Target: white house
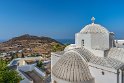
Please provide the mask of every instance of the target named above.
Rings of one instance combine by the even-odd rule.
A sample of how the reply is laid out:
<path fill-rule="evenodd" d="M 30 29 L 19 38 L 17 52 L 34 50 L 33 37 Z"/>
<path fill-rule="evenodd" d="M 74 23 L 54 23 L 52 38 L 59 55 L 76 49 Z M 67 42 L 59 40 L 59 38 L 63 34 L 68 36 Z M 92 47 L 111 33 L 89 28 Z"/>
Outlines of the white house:
<path fill-rule="evenodd" d="M 92 23 L 87 25 L 79 32 L 75 34 L 75 44 L 72 44 L 66 47 L 64 51 L 60 52 L 51 53 L 51 67 L 52 71 L 51 75 L 52 83 L 124 83 L 124 48 L 117 46 L 116 42 L 114 38 L 114 34 L 113 32 L 109 32 L 107 29 L 100 25 L 94 23 L 95 18 L 93 16 L 92 21 L 93 21 Z"/>
<path fill-rule="evenodd" d="M 40 55 L 39 57 L 32 57 L 18 58 L 14 59 L 10 62 L 11 63 L 7 65 L 13 69 L 17 69 L 16 70 L 22 78 L 23 79 L 19 82 L 22 83 L 37 83 L 37 81 L 40 83 L 44 80 L 40 78 L 45 78 L 46 74 L 46 73 L 36 66 L 37 65 L 36 61 L 41 61 L 43 59 Z M 29 63 L 26 62 L 30 61 L 29 62 Z M 31 60 L 32 63 L 30 63 Z M 26 73 L 29 72 L 29 74 Z"/>

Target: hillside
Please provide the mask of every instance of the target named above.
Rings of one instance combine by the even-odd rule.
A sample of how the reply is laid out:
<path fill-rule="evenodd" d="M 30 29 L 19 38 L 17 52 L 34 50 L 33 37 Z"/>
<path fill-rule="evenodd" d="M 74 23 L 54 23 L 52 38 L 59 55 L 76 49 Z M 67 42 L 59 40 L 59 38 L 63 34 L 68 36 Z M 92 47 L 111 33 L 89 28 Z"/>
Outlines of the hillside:
<path fill-rule="evenodd" d="M 27 34 L 17 37 L 11 39 L 2 43 L 0 43 L 0 52 L 4 52 L 15 51 L 21 51 L 19 50 L 23 51 L 23 52 L 25 55 L 37 53 L 38 54 L 48 54 L 52 51 L 59 51 L 64 49 L 64 45 L 61 43 L 51 38 L 47 37 L 43 37 L 43 36 L 41 37 L 29 35 L 30 34 Z"/>

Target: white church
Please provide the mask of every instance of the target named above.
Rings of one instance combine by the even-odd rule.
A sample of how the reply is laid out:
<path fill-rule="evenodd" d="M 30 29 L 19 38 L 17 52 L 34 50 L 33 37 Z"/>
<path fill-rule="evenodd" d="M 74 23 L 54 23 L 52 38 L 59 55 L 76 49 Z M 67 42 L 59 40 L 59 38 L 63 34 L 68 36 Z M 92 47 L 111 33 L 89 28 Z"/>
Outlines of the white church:
<path fill-rule="evenodd" d="M 87 25 L 79 32 L 75 34 L 75 44 L 72 44 L 68 46 L 64 49 L 64 51 L 59 52 L 51 53 L 51 71 L 52 69 L 51 76 L 51 82 L 54 83 L 124 83 L 124 48 L 117 46 L 117 40 L 114 39 L 114 34 L 113 32 L 109 32 L 106 28 L 98 24 L 96 24 L 94 23 L 95 19 L 93 16 L 92 21 L 92 23 Z"/>

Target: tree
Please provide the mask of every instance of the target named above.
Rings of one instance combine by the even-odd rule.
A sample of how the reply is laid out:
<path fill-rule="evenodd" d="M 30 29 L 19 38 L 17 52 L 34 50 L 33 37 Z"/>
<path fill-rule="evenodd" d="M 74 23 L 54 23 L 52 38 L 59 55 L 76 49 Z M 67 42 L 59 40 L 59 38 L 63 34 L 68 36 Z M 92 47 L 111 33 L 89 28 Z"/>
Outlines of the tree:
<path fill-rule="evenodd" d="M 0 83 L 17 83 L 21 80 L 22 80 L 21 76 L 18 76 L 20 75 L 16 72 L 18 71 L 13 70 L 8 67 L 7 66 L 7 62 L 6 62 L 2 60 L 0 60 Z"/>
<path fill-rule="evenodd" d="M 42 68 L 40 69 L 45 70 L 44 66 L 42 62 L 43 61 L 38 61 L 37 63 L 37 67 Z"/>

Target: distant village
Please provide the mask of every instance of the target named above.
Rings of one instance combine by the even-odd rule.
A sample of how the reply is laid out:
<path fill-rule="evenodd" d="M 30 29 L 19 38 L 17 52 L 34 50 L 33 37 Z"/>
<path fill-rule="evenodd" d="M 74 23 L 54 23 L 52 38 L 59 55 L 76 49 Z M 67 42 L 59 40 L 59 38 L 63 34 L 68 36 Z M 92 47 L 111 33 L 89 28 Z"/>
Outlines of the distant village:
<path fill-rule="evenodd" d="M 28 35 L 27 34 L 19 37 L 14 38 L 2 43 L 0 43 L 0 58 L 8 62 L 8 67 L 10 67 L 12 69 L 17 70 L 20 75 L 24 80 L 23 80 L 19 83 L 50 83 L 51 77 L 51 52 L 54 52 L 63 50 L 65 47 L 66 46 L 53 39 L 46 37 L 40 37 Z"/>
<path fill-rule="evenodd" d="M 19 37 L 14 38 L 2 43 L 0 43 L 0 58 L 4 59 L 5 60 L 10 60 L 16 58 L 32 57 L 40 56 L 48 58 L 50 57 L 50 53 L 53 51 L 59 51 L 63 50 L 65 46 L 62 44 L 58 42 L 57 41 L 50 38 L 44 37 L 41 38 L 36 36 L 32 36 L 27 34 L 25 35 L 23 35 Z"/>

